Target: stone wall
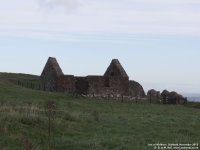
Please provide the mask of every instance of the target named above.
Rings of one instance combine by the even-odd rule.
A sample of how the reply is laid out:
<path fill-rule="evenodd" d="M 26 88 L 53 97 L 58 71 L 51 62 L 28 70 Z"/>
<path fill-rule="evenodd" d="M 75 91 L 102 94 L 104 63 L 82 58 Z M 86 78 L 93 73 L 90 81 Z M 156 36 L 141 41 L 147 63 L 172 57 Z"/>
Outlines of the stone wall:
<path fill-rule="evenodd" d="M 163 102 L 163 104 L 186 104 L 187 102 L 187 98 L 185 98 L 180 94 L 178 94 L 178 93 L 174 91 L 170 92 L 166 90 L 164 90 L 161 94 Z"/>
<path fill-rule="evenodd" d="M 114 97 L 118 97 L 123 95 L 127 92 L 128 88 L 128 84 L 129 84 L 128 78 L 118 77 L 114 77 L 96 76 L 88 76 L 87 79 L 89 85 L 89 89 L 88 94 L 91 95 L 95 96 L 100 96 L 100 95 L 104 97 L 110 96 Z"/>
<path fill-rule="evenodd" d="M 75 85 L 75 93 L 81 95 L 88 95 L 89 88 L 89 84 L 86 77 L 75 77 L 76 80 Z"/>
<path fill-rule="evenodd" d="M 152 89 L 148 91 L 147 94 L 148 97 L 153 97 L 151 98 L 155 97 L 153 98 L 159 98 L 161 96 L 160 91 L 156 91 L 155 89 Z"/>
<path fill-rule="evenodd" d="M 101 76 L 87 76 L 87 80 L 89 85 L 89 89 L 88 94 L 93 96 L 97 95 L 101 95 L 105 94 L 106 87 L 105 84 L 106 84 L 105 81 L 105 77 Z"/>
<path fill-rule="evenodd" d="M 58 78 L 58 83 L 57 88 L 58 86 L 58 91 L 63 92 L 71 93 L 75 93 L 76 89 L 75 85 L 76 81 L 75 77 L 72 75 L 63 75 Z"/>
<path fill-rule="evenodd" d="M 125 95 L 125 93 L 127 93 L 129 86 L 129 82 L 128 77 L 124 77 L 112 76 L 114 77 L 110 77 L 110 87 L 114 95 L 120 94 L 121 95 Z"/>
<path fill-rule="evenodd" d="M 41 82 L 43 86 L 44 84 L 45 89 L 51 91 L 57 91 L 64 92 L 81 95 L 96 97 L 101 97 L 105 98 L 106 97 L 116 99 L 120 99 L 124 97 L 125 97 L 129 98 L 138 96 L 141 97 L 145 96 L 144 90 L 140 84 L 134 81 L 129 81 L 129 78 L 125 71 L 118 60 L 114 58 L 105 73 L 104 76 L 94 76 L 80 77 L 76 77 L 72 75 L 65 75 L 63 74 L 61 69 L 55 58 L 50 57 L 47 62 L 41 75 Z"/>
<path fill-rule="evenodd" d="M 128 79 L 129 78 L 119 77 L 113 77 L 95 76 L 79 77 L 75 77 L 72 75 L 63 75 L 58 78 L 58 83 L 57 88 L 58 86 L 58 91 L 63 92 L 71 93 L 75 93 L 80 95 L 84 95 L 92 97 L 118 97 L 127 96 L 128 90 L 132 92 L 133 93 L 134 92 L 138 93 L 137 95 L 141 97 L 143 96 L 143 87 L 142 89 L 137 85 L 135 85 L 135 88 L 130 88 L 129 90 L 129 85 L 130 83 Z M 136 94 L 132 95 L 130 96 L 136 96 Z"/>
<path fill-rule="evenodd" d="M 129 87 L 128 91 L 126 95 L 132 97 L 144 97 L 145 95 L 145 93 L 143 88 L 138 82 L 131 80 L 133 81 L 129 81 Z"/>
<path fill-rule="evenodd" d="M 55 58 L 50 57 L 47 62 L 42 72 L 41 77 L 41 83 L 44 89 L 48 91 L 57 91 L 57 87 L 58 81 L 59 76 L 64 75 L 60 67 Z"/>
<path fill-rule="evenodd" d="M 128 78 L 128 76 L 124 69 L 120 63 L 118 59 L 113 59 L 110 64 L 105 73 L 104 76 L 113 76 L 124 77 Z"/>

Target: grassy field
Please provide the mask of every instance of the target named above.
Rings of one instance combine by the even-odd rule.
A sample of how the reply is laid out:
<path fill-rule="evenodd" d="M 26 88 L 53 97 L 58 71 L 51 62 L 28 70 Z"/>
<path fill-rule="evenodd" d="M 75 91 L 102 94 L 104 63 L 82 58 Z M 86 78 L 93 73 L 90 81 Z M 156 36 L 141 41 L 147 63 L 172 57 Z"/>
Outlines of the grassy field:
<path fill-rule="evenodd" d="M 120 102 L 96 100 L 85 98 L 75 97 L 61 93 L 54 93 L 34 90 L 23 87 L 17 85 L 17 80 L 32 80 L 35 84 L 39 78 L 36 76 L 17 74 L 12 74 L 0 73 L 0 150 L 11 150 L 34 149 L 38 150 L 42 149 L 71 150 L 139 150 L 153 149 L 147 144 L 164 143 L 200 143 L 200 111 L 198 103 L 192 103 L 187 106 L 175 105 L 150 104 L 146 102 L 134 103 L 136 102 Z M 46 104 L 52 100 L 55 105 L 54 113 L 50 118 L 51 123 L 49 124 L 49 111 Z M 49 136 L 49 125 L 51 130 Z"/>

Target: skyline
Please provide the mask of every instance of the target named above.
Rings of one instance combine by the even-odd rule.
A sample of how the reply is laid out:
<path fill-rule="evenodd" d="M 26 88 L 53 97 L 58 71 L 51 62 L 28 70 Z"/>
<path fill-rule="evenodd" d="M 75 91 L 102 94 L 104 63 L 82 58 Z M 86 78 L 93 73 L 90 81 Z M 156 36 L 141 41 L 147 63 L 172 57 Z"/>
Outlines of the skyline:
<path fill-rule="evenodd" d="M 200 54 L 200 2 L 196 0 L 123 0 L 125 1 L 113 0 L 108 1 L 102 0 L 32 0 L 28 1 L 22 0 L 14 1 L 10 0 L 4 1 L 0 0 L 0 57 L 1 61 L 0 68 L 0 72 L 7 72 L 24 73 L 40 75 L 45 64 L 49 56 L 56 58 L 62 69 L 65 74 L 71 74 L 80 76 L 93 75 L 103 75 L 113 58 L 119 59 L 122 65 L 131 79 L 141 83 L 146 91 L 153 88 L 160 91 L 166 89 L 185 94 L 193 93 L 200 95 L 200 72 L 199 68 L 200 64 L 199 58 Z"/>

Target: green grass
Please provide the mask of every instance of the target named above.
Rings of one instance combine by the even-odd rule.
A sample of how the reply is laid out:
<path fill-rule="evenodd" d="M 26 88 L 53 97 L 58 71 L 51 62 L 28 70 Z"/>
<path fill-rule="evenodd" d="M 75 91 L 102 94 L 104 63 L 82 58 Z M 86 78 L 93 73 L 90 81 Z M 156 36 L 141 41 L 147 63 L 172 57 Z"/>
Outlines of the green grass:
<path fill-rule="evenodd" d="M 137 104 L 133 102 L 120 102 L 100 100 L 94 100 L 86 98 L 74 97 L 60 93 L 53 93 L 29 89 L 18 86 L 15 84 L 17 80 L 32 80 L 37 83 L 39 77 L 35 76 L 18 74 L 10 74 L 2 73 L 0 76 L 0 149 L 5 150 L 20 150 L 31 145 L 32 149 L 44 149 L 44 150 L 48 149 L 48 119 L 46 111 L 46 105 L 47 101 L 55 101 L 57 107 L 52 122 L 52 126 L 51 143 L 52 149 L 61 150 L 131 150 L 142 150 L 151 149 L 147 144 L 164 143 L 199 143 L 200 139 L 200 109 L 196 109 L 199 104 L 195 103 L 188 104 L 188 106 L 178 105 L 172 105 L 150 104 L 142 102 Z"/>

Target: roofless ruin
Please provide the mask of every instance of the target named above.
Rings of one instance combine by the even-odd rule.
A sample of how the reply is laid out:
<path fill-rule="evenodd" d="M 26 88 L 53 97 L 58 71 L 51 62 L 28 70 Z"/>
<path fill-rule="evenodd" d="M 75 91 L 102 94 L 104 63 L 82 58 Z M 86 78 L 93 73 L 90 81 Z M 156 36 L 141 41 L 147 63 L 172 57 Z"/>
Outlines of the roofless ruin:
<path fill-rule="evenodd" d="M 117 59 L 113 59 L 111 63 L 103 76 L 97 76 L 95 75 L 83 77 L 77 77 L 73 75 L 64 75 L 56 59 L 57 58 L 50 57 L 49 58 L 45 66 L 41 75 L 41 82 L 46 91 L 50 91 L 67 92 L 65 93 L 77 94 L 86 96 L 91 97 L 98 97 L 107 98 L 105 97 L 116 99 L 121 99 L 122 97 L 131 99 L 137 97 L 141 97 L 145 96 L 145 94 L 142 86 L 137 82 L 129 80 L 129 77 L 124 69 L 120 63 Z"/>

